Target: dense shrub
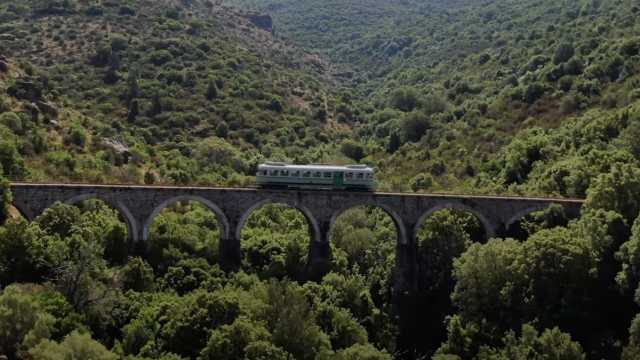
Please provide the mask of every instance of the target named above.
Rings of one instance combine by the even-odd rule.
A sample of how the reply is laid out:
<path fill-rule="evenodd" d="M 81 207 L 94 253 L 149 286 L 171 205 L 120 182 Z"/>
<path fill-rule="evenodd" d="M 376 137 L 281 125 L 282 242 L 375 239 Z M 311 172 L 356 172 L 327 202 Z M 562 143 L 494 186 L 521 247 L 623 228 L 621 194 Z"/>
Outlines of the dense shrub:
<path fill-rule="evenodd" d="M 561 331 L 556 327 L 552 329 L 546 329 L 541 335 L 530 325 L 526 324 L 522 326 L 521 334 L 518 338 L 514 332 L 510 332 L 503 338 L 504 347 L 497 349 L 485 348 L 478 356 L 478 360 L 493 359 L 491 360 L 524 359 L 541 360 L 550 357 L 569 360 L 584 360 L 586 357 L 579 343 L 573 341 L 570 335 Z"/>
<path fill-rule="evenodd" d="M 128 16 L 132 16 L 136 15 L 136 10 L 132 7 L 124 5 L 119 7 L 118 14 L 121 15 Z"/>
<path fill-rule="evenodd" d="M 84 334 L 74 331 L 69 335 L 60 343 L 48 340 L 44 340 L 28 351 L 29 355 L 36 359 L 49 360 L 57 360 L 81 358 L 100 360 L 115 360 L 119 357 L 110 351 L 100 343 L 92 339 L 88 334 Z"/>
<path fill-rule="evenodd" d="M 0 115 L 0 123 L 8 128 L 16 134 L 22 134 L 23 130 L 23 122 L 21 118 L 16 114 L 12 112 L 6 112 L 1 114 Z"/>
<path fill-rule="evenodd" d="M 403 87 L 393 91 L 390 95 L 389 102 L 390 106 L 396 109 L 406 112 L 410 112 L 414 110 L 419 104 L 418 96 L 417 91 L 413 88 L 407 87 Z"/>
<path fill-rule="evenodd" d="M 354 141 L 350 140 L 343 142 L 340 149 L 343 154 L 348 157 L 358 162 L 366 156 L 364 148 L 361 144 Z"/>
<path fill-rule="evenodd" d="M 89 16 L 100 16 L 104 14 L 104 10 L 101 6 L 97 5 L 91 5 L 87 8 L 86 13 Z"/>
<path fill-rule="evenodd" d="M 524 101 L 530 104 L 534 103 L 544 95 L 548 88 L 544 85 L 539 83 L 534 83 L 527 86 L 524 91 L 523 98 Z"/>
<path fill-rule="evenodd" d="M 19 179 L 23 177 L 26 173 L 24 161 L 22 157 L 18 152 L 14 144 L 8 141 L 0 141 L 0 166 L 4 175 L 12 179 Z"/>
<path fill-rule="evenodd" d="M 433 177 L 428 174 L 418 174 L 413 178 L 411 179 L 410 184 L 411 189 L 415 192 L 428 189 L 433 185 Z"/>
<path fill-rule="evenodd" d="M 562 43 L 556 48 L 553 59 L 554 64 L 558 65 L 559 64 L 567 62 L 567 61 L 573 57 L 574 53 L 574 48 L 572 44 L 568 43 Z"/>
<path fill-rule="evenodd" d="M 403 117 L 402 125 L 402 129 L 404 137 L 407 141 L 416 142 L 420 140 L 426 133 L 431 127 L 431 121 L 425 114 L 415 111 L 407 114 Z"/>
<path fill-rule="evenodd" d="M 70 134 L 69 135 L 69 142 L 79 147 L 83 147 L 86 145 L 87 137 L 85 130 L 82 127 L 78 126 L 74 126 L 71 130 Z"/>
<path fill-rule="evenodd" d="M 149 62 L 157 66 L 160 66 L 172 60 L 172 56 L 170 52 L 166 50 L 157 50 L 148 55 L 148 62 Z"/>
<path fill-rule="evenodd" d="M 126 50 L 128 47 L 128 40 L 122 36 L 116 35 L 111 38 L 111 48 L 113 52 L 118 52 Z"/>

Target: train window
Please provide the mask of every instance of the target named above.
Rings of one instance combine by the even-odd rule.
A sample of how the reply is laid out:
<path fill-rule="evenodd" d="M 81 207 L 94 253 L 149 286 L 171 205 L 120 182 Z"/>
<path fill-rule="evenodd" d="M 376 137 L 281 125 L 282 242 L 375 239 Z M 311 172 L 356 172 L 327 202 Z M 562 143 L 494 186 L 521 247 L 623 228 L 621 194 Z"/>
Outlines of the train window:
<path fill-rule="evenodd" d="M 309 177 L 311 176 L 311 172 L 309 171 L 304 171 L 303 173 L 303 177 Z"/>
<path fill-rule="evenodd" d="M 366 176 L 367 179 L 371 179 L 373 178 L 373 174 L 369 173 L 367 173 Z"/>
<path fill-rule="evenodd" d="M 270 176 L 277 176 L 278 174 L 278 170 L 271 170 L 269 173 Z"/>
<path fill-rule="evenodd" d="M 300 175 L 300 171 L 293 171 L 291 174 L 291 176 L 295 177 L 299 177 Z"/>
<path fill-rule="evenodd" d="M 362 173 L 357 173 L 357 179 L 362 179 L 364 178 L 364 174 Z"/>
<path fill-rule="evenodd" d="M 325 177 L 323 178 L 330 178 L 332 177 L 332 173 L 330 172 L 324 172 L 323 176 Z"/>
<path fill-rule="evenodd" d="M 352 179 L 353 177 L 353 173 L 349 172 L 350 173 L 346 173 L 346 179 Z"/>
<path fill-rule="evenodd" d="M 289 171 L 287 170 L 281 170 L 280 173 L 281 176 L 287 176 L 289 175 Z"/>
<path fill-rule="evenodd" d="M 314 172 L 313 176 L 318 178 L 321 177 L 321 172 L 317 171 L 315 172 Z"/>

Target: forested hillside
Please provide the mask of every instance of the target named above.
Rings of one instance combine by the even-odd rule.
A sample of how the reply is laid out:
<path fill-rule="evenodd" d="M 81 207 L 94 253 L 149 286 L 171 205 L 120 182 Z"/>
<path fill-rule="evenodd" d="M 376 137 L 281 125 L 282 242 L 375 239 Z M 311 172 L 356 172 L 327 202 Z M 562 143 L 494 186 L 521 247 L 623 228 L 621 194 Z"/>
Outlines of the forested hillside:
<path fill-rule="evenodd" d="M 223 359 L 270 360 L 505 359 L 638 359 L 640 353 L 640 7 L 636 0 L 485 0 L 348 0 L 0 0 L 0 224 L 0 354 L 10 359 Z M 29 223 L 12 206 L 8 180 L 252 186 L 255 166 L 266 159 L 303 163 L 366 163 L 375 167 L 381 190 L 539 195 L 586 198 L 580 219 L 569 219 L 559 206 L 531 214 L 499 238 L 487 240 L 480 221 L 472 214 L 446 209 L 435 212 L 421 224 L 412 244 L 415 283 L 403 292 L 394 287 L 397 233 L 393 220 L 381 209 L 359 206 L 340 215 L 330 235 L 332 262 L 320 280 L 308 272 L 309 225 L 301 212 L 278 204 L 265 205 L 253 212 L 241 234 L 242 265 L 238 272 L 225 273 L 220 267 L 218 218 L 202 204 L 187 201 L 170 205 L 153 220 L 148 243 L 130 244 L 122 215 L 98 199 L 74 205 L 56 204 Z"/>
<path fill-rule="evenodd" d="M 273 39 L 269 29 L 255 26 L 252 16 L 217 7 L 207 2 L 190 2 L 189 6 L 170 1 L 106 2 L 44 1 L 15 2 L 2 0 L 0 7 L 2 41 L 1 46 L 3 69 L 0 79 L 4 94 L 2 98 L 2 126 L 4 146 L 15 148 L 25 161 L 6 174 L 18 179 L 128 182 L 209 183 L 244 182 L 244 176 L 252 174 L 256 164 L 264 158 L 288 156 L 306 162 L 322 160 L 326 144 L 342 130 L 329 124 L 326 108 L 331 96 L 326 89 L 330 82 L 321 57 Z"/>
<path fill-rule="evenodd" d="M 337 119 L 349 123 L 362 123 L 359 133 L 372 162 L 382 170 L 388 186 L 407 189 L 407 175 L 420 175 L 432 189 L 493 192 L 501 191 L 513 183 L 524 181 L 522 174 L 513 174 L 518 180 L 497 178 L 489 184 L 477 182 L 478 174 L 496 166 L 490 161 L 521 130 L 533 128 L 553 129 L 567 122 L 586 122 L 595 117 L 608 117 L 638 100 L 640 84 L 638 58 L 640 43 L 639 5 L 634 1 L 505 1 L 380 1 L 376 0 L 328 1 L 321 7 L 314 1 L 263 0 L 227 0 L 226 3 L 260 9 L 273 16 L 276 33 L 322 52 L 343 68 L 351 69 L 350 75 L 344 80 L 350 90 L 348 98 L 337 106 Z M 530 185 L 525 192 L 549 193 L 548 189 Z M 504 172 L 519 172 L 517 169 L 502 168 Z M 515 159 L 522 154 L 504 154 Z M 366 116 L 353 116 L 364 111 Z"/>

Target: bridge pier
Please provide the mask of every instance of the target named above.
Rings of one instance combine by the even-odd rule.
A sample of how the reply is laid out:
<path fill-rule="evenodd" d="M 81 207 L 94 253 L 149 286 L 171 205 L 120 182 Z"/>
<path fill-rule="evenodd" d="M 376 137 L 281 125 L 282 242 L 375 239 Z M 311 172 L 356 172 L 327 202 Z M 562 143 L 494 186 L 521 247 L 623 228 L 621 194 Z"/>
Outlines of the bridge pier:
<path fill-rule="evenodd" d="M 415 226 L 410 223 L 405 225 L 404 223 L 406 238 L 404 242 L 398 241 L 396 245 L 396 250 L 394 274 L 393 290 L 394 294 L 405 294 L 416 289 L 417 287 L 417 253 L 416 234 L 414 230 Z"/>
<path fill-rule="evenodd" d="M 320 280 L 327 273 L 331 270 L 331 264 L 332 258 L 330 242 L 330 233 L 332 226 L 332 221 L 331 217 L 321 217 L 318 213 L 313 220 L 318 225 L 315 230 L 311 224 L 309 231 L 310 231 L 310 240 L 307 275 L 310 280 Z"/>
<path fill-rule="evenodd" d="M 134 216 L 126 221 L 127 229 L 128 241 L 129 249 L 129 253 L 134 255 L 143 257 L 149 254 L 149 243 L 147 237 L 148 234 L 145 233 L 145 227 L 144 227 L 146 219 Z"/>
<path fill-rule="evenodd" d="M 219 259 L 220 267 L 226 272 L 234 272 L 239 270 L 241 266 L 242 257 L 240 239 L 228 238 L 221 238 L 219 244 Z"/>
<path fill-rule="evenodd" d="M 318 281 L 331 270 L 331 266 L 332 256 L 330 243 L 327 241 L 314 241 L 312 240 L 310 244 L 308 263 L 308 276 L 309 280 Z"/>
<path fill-rule="evenodd" d="M 318 281 L 331 270 L 332 256 L 330 242 L 330 234 L 332 226 L 332 218 L 319 210 L 327 210 L 323 204 L 318 204 L 309 213 L 304 215 L 309 223 L 309 240 L 310 238 L 307 267 L 307 278 L 310 280 Z"/>

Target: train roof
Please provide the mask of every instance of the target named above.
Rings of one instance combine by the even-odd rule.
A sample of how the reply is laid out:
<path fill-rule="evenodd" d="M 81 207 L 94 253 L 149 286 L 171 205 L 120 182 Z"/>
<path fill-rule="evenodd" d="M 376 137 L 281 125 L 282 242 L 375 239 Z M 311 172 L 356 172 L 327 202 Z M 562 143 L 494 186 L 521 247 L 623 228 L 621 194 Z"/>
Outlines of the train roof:
<path fill-rule="evenodd" d="M 267 163 L 260 164 L 258 168 L 265 169 L 283 169 L 283 168 L 291 170 L 309 170 L 332 171 L 350 171 L 373 172 L 373 168 L 366 165 L 348 165 L 344 166 L 336 165 L 310 164 L 312 165 L 295 165 L 277 162 L 265 162 Z"/>

